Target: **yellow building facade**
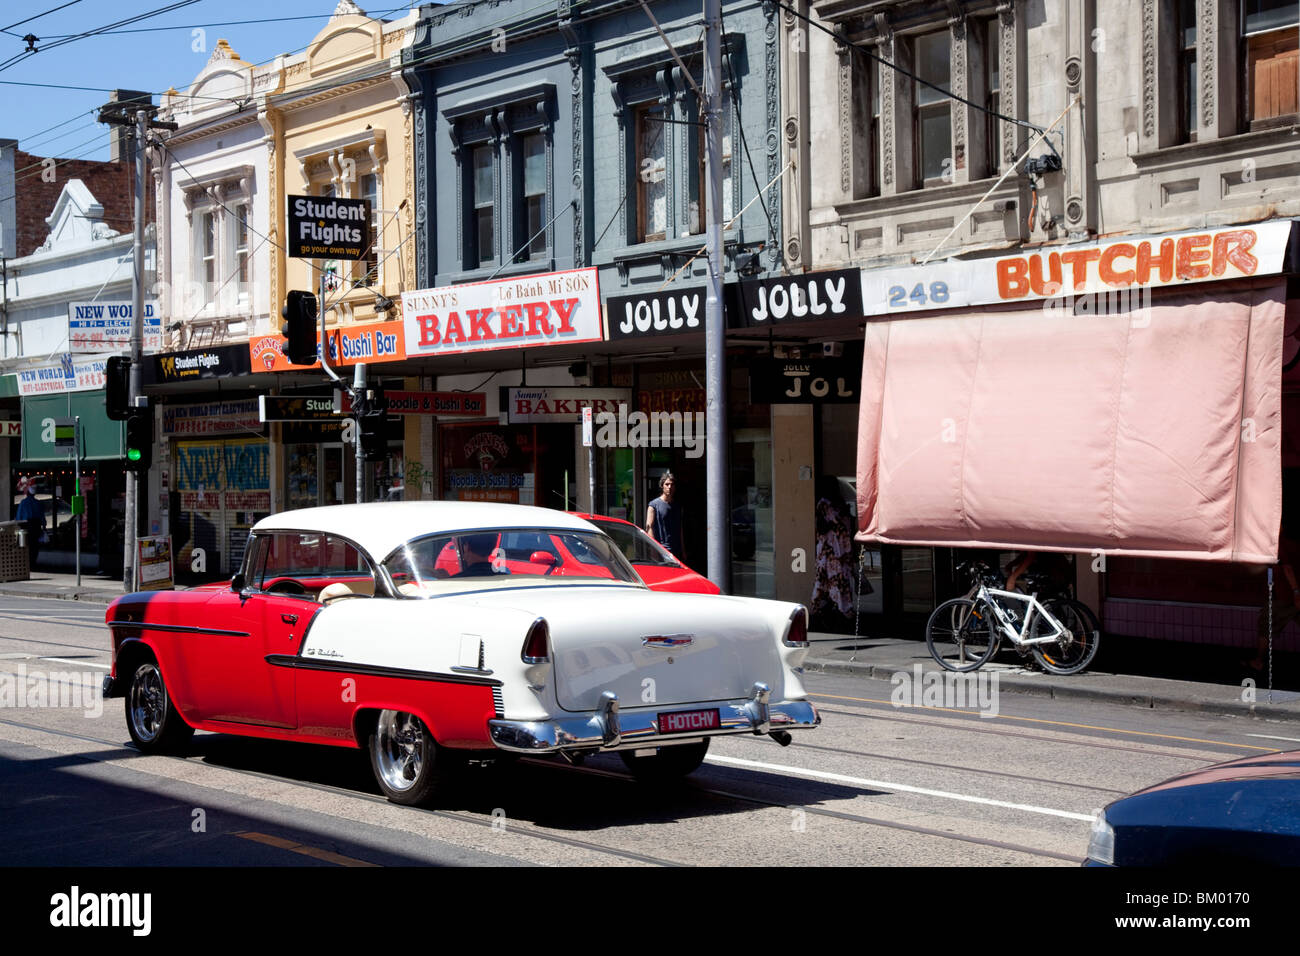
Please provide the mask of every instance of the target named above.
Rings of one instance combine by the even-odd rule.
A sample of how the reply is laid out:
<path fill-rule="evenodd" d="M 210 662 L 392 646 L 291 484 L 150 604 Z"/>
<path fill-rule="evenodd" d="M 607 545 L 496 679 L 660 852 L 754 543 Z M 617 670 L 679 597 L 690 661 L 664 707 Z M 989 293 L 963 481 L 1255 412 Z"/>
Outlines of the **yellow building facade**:
<path fill-rule="evenodd" d="M 408 90 L 401 76 L 401 49 L 410 42 L 415 14 L 387 23 L 356 13 L 338 13 L 301 53 L 281 58 L 258 71 L 258 117 L 269 153 L 268 188 L 274 258 L 269 281 L 271 315 L 277 315 L 290 288 L 319 292 L 321 271 L 332 269 L 336 277 L 327 296 L 327 326 L 398 318 L 397 312 L 375 307 L 385 298 L 396 301 L 414 279 L 412 120 Z M 375 212 L 372 227 L 374 243 L 368 260 L 354 263 L 291 259 L 287 253 L 287 197 L 291 195 L 370 199 Z M 358 9 L 345 1 L 339 10 Z"/>

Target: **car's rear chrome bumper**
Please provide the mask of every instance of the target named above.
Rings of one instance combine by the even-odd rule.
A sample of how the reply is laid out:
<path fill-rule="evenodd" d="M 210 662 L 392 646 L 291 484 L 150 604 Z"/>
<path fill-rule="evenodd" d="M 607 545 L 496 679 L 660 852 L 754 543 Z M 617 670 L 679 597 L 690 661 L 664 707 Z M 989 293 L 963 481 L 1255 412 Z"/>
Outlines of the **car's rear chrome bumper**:
<path fill-rule="evenodd" d="M 499 749 L 524 753 L 603 750 L 612 751 L 667 745 L 706 737 L 741 733 L 776 734 L 819 726 L 820 717 L 813 705 L 806 701 L 769 702 L 767 686 L 757 683 L 751 699 L 707 705 L 706 709 L 719 711 L 720 725 L 716 728 L 665 734 L 658 732 L 658 714 L 701 709 L 680 706 L 620 711 L 616 696 L 607 691 L 602 697 L 602 705 L 595 713 L 541 721 L 489 720 L 491 739 Z"/>

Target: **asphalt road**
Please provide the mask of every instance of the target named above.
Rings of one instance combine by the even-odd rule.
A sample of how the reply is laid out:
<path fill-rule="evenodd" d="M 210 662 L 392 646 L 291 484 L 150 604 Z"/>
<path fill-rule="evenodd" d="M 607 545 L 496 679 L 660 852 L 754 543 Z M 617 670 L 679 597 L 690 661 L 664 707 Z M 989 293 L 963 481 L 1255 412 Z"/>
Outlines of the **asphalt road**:
<path fill-rule="evenodd" d="M 541 760 L 472 770 L 437 809 L 418 810 L 390 805 L 380 796 L 363 752 L 198 733 L 187 757 L 143 756 L 130 745 L 121 702 L 76 697 L 73 692 L 97 685 L 110 664 L 103 609 L 55 601 L 9 598 L 0 603 L 0 865 L 162 866 L 641 865 L 1076 865 L 1085 854 L 1091 817 L 1105 803 L 1144 785 L 1221 760 L 1298 746 L 1296 725 L 1002 694 L 994 717 L 974 710 L 895 705 L 888 682 L 813 674 L 807 679 L 824 724 L 784 749 L 765 737 L 715 739 L 705 766 L 676 787 L 654 788 L 633 782 L 616 756 L 596 757 L 581 767 Z M 37 676 L 69 690 L 61 705 L 15 697 L 20 678 Z"/>

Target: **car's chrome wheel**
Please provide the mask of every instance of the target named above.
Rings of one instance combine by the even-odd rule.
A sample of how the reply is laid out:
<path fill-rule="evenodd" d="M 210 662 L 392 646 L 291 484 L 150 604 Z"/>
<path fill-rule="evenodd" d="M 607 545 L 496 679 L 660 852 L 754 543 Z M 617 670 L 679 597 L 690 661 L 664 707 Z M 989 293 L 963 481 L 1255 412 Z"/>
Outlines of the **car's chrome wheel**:
<path fill-rule="evenodd" d="M 433 795 L 439 782 L 441 757 L 438 746 L 426 725 L 414 714 L 386 709 L 379 714 L 369 745 L 372 767 L 381 788 L 390 801 L 408 805 L 426 803 Z"/>
<path fill-rule="evenodd" d="M 138 747 L 146 753 L 167 752 L 177 749 L 192 737 L 193 729 L 184 722 L 171 700 L 158 665 L 152 660 L 141 661 L 133 673 L 126 700 L 126 712 L 129 734 Z"/>

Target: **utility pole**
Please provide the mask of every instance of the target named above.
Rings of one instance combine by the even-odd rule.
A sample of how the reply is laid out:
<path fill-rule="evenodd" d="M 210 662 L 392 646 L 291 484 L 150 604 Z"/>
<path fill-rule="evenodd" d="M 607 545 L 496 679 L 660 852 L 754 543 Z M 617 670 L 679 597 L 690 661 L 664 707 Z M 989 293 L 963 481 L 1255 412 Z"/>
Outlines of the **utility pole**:
<path fill-rule="evenodd" d="M 176 130 L 179 125 L 152 119 L 158 108 L 149 100 L 133 99 L 112 102 L 100 108 L 98 121 L 120 126 L 134 126 L 135 168 L 132 297 L 132 316 L 130 354 L 131 361 L 128 379 L 128 406 L 133 409 L 141 406 L 141 368 L 143 353 L 144 240 L 144 203 L 146 176 L 146 148 L 148 131 L 152 129 Z M 124 591 L 131 592 L 137 589 L 136 559 L 138 554 L 139 488 L 135 471 L 127 471 L 125 491 L 124 552 Z"/>
<path fill-rule="evenodd" d="M 708 578 L 726 594 L 730 589 L 729 438 L 727 427 L 727 388 L 723 294 L 722 181 L 721 143 L 721 0 L 704 0 L 705 41 L 704 48 L 704 91 L 706 210 L 706 242 L 709 277 L 705 314 L 706 376 L 706 453 Z"/>

